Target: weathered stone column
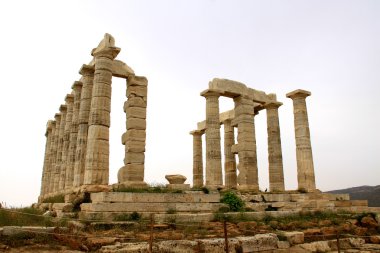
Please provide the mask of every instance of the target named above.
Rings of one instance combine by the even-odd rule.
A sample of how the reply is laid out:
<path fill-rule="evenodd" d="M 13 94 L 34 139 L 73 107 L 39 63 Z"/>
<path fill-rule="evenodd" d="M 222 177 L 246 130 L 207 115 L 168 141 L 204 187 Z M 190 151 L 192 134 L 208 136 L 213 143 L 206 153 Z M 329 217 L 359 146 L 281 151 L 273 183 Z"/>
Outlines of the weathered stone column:
<path fill-rule="evenodd" d="M 206 90 L 200 94 L 206 98 L 206 128 L 205 132 L 206 142 L 206 186 L 210 187 L 215 188 L 219 187 L 223 185 L 221 158 L 220 128 L 219 115 L 219 98 L 220 94 L 212 91 Z"/>
<path fill-rule="evenodd" d="M 242 190 L 248 190 L 257 191 L 259 190 L 256 145 L 255 131 L 254 116 L 255 115 L 254 104 L 251 98 L 243 96 L 238 97 L 234 98 L 235 108 L 235 117 L 232 123 L 233 126 L 237 126 L 238 129 L 237 144 L 232 146 L 232 153 L 238 153 L 239 163 L 238 188 Z"/>
<path fill-rule="evenodd" d="M 224 155 L 225 159 L 224 160 L 225 180 L 225 184 L 226 188 L 235 188 L 237 187 L 237 183 L 236 162 L 235 156 L 236 155 L 231 152 L 232 145 L 233 146 L 235 141 L 234 132 L 234 128 L 231 124 L 231 119 L 228 119 L 223 122 L 224 128 Z"/>
<path fill-rule="evenodd" d="M 125 145 L 125 153 L 124 166 L 118 171 L 118 181 L 125 186 L 130 187 L 142 187 L 146 186 L 144 179 L 145 148 L 146 140 L 146 118 L 147 96 L 147 87 L 148 81 L 145 77 L 139 76 L 130 76 L 127 81 L 127 100 L 124 105 L 124 110 L 126 113 L 127 118 L 126 125 L 127 130 L 122 137 L 122 144 Z"/>
<path fill-rule="evenodd" d="M 269 173 L 269 188 L 271 192 L 280 191 L 285 191 L 284 182 L 283 164 L 282 155 L 281 141 L 279 121 L 278 108 L 283 104 L 280 102 L 270 102 L 265 105 L 267 120 L 268 146 L 268 151 Z"/>
<path fill-rule="evenodd" d="M 54 117 L 55 118 L 55 122 L 54 126 L 52 130 L 52 137 L 53 135 L 52 142 L 50 151 L 51 153 L 50 160 L 49 162 L 50 166 L 49 170 L 49 174 L 48 191 L 47 189 L 48 194 L 52 194 L 54 191 L 55 171 L 57 155 L 58 141 L 59 130 L 61 119 L 61 115 L 60 113 L 56 113 Z"/>
<path fill-rule="evenodd" d="M 114 47 L 114 40 L 110 35 L 106 34 L 104 38 L 97 48 L 92 51 L 92 54 L 95 58 L 95 70 L 90 113 L 85 166 L 84 185 L 108 185 L 109 179 L 109 133 L 110 121 L 111 99 L 112 65 L 113 60 L 121 50 L 118 48 Z"/>
<path fill-rule="evenodd" d="M 61 114 L 61 119 L 60 123 L 59 128 L 57 143 L 57 153 L 55 169 L 54 184 L 54 188 L 53 193 L 59 193 L 60 190 L 62 190 L 59 186 L 60 179 L 60 175 L 62 163 L 63 142 L 64 131 L 66 120 L 67 106 L 65 105 L 61 105 L 59 109 Z"/>
<path fill-rule="evenodd" d="M 74 174 L 74 170 L 76 154 L 76 150 L 78 131 L 79 111 L 80 107 L 81 97 L 82 82 L 76 80 L 72 86 L 74 96 L 72 117 L 70 125 L 70 139 L 66 164 L 67 167 L 65 181 L 65 190 L 69 190 L 73 188 Z"/>
<path fill-rule="evenodd" d="M 51 156 L 50 149 L 52 141 L 52 126 L 53 128 L 52 120 L 47 121 L 47 126 L 45 134 L 46 138 L 45 152 L 44 159 L 42 174 L 41 184 L 40 197 L 39 201 L 43 200 L 41 199 L 47 192 L 47 185 L 49 181 L 49 177 L 48 173 L 50 168 L 49 169 L 50 154 Z"/>
<path fill-rule="evenodd" d="M 79 72 L 82 76 L 81 80 L 82 82 L 82 88 L 80 104 L 79 108 L 78 127 L 78 134 L 77 138 L 75 159 L 74 170 L 74 175 L 73 187 L 78 187 L 82 185 L 84 181 L 85 161 L 86 150 L 87 144 L 88 126 L 89 116 L 91 104 L 93 83 L 94 79 L 94 67 L 89 65 L 82 65 L 82 66 Z"/>
<path fill-rule="evenodd" d="M 299 89 L 294 91 L 287 94 L 286 97 L 293 99 L 294 121 L 295 130 L 296 148 L 297 163 L 298 183 L 298 188 L 306 191 L 311 192 L 316 190 L 315 178 L 313 161 L 308 118 L 306 103 L 306 97 L 311 95 L 311 92 Z"/>
<path fill-rule="evenodd" d="M 67 110 L 64 129 L 63 141 L 62 162 L 60 174 L 59 190 L 60 189 L 62 190 L 65 189 L 65 179 L 67 171 L 67 163 L 69 146 L 70 138 L 71 123 L 72 119 L 73 109 L 74 96 L 71 94 L 67 94 L 65 98 L 65 101 L 67 106 Z"/>
<path fill-rule="evenodd" d="M 202 146 L 202 136 L 204 133 L 204 131 L 195 130 L 190 132 L 190 133 L 193 137 L 193 187 L 195 188 L 199 188 L 203 186 L 203 167 Z"/>

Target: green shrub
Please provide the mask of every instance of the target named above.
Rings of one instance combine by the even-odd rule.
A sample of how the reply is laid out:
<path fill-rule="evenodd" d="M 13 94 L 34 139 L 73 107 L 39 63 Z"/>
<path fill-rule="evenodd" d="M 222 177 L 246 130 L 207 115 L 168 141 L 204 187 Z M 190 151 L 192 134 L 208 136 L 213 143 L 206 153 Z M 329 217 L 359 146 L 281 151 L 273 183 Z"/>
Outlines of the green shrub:
<path fill-rule="evenodd" d="M 58 194 L 60 195 L 57 195 L 47 198 L 43 200 L 43 203 L 65 203 L 64 199 L 64 195 L 62 194 Z"/>
<path fill-rule="evenodd" d="M 226 192 L 221 199 L 221 202 L 227 204 L 229 207 L 231 211 L 235 212 L 239 211 L 243 211 L 244 209 L 245 204 L 243 200 L 233 192 L 231 191 L 227 192 Z"/>

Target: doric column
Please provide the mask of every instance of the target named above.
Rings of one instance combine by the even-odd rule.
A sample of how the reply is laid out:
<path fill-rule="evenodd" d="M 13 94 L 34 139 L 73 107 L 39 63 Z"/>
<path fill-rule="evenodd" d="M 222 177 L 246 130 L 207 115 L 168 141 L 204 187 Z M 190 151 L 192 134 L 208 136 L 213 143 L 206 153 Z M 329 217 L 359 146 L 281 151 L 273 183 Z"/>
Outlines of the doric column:
<path fill-rule="evenodd" d="M 206 98 L 206 128 L 205 132 L 206 142 L 206 186 L 215 188 L 219 187 L 223 185 L 221 158 L 220 128 L 219 115 L 219 93 L 207 90 L 200 94 Z"/>
<path fill-rule="evenodd" d="M 309 127 L 307 110 L 306 103 L 306 97 L 311 95 L 311 92 L 303 90 L 298 89 L 285 95 L 293 100 L 294 119 L 296 146 L 297 165 L 298 181 L 298 188 L 310 192 L 316 190 L 314 169 L 310 136 L 310 132 Z"/>
<path fill-rule="evenodd" d="M 236 188 L 237 186 L 237 182 L 236 163 L 235 154 L 232 153 L 231 149 L 234 144 L 235 140 L 234 133 L 234 128 L 231 124 L 231 119 L 228 119 L 223 122 L 224 128 L 224 160 L 225 180 L 225 184 L 226 188 Z"/>
<path fill-rule="evenodd" d="M 78 131 L 79 112 L 81 96 L 82 82 L 76 80 L 72 86 L 74 98 L 73 105 L 73 110 L 71 122 L 70 127 L 70 139 L 66 164 L 67 170 L 66 169 L 65 186 L 65 190 L 69 190 L 73 187 L 74 175 L 74 170 L 76 154 L 76 150 Z"/>
<path fill-rule="evenodd" d="M 127 100 L 124 105 L 124 110 L 126 113 L 126 127 L 127 131 L 122 135 L 122 144 L 125 145 L 125 153 L 124 166 L 118 171 L 118 182 L 125 186 L 134 187 L 145 186 L 144 177 L 145 150 L 146 138 L 146 118 L 147 96 L 147 87 L 148 81 L 145 77 L 139 76 L 130 76 L 127 81 Z"/>
<path fill-rule="evenodd" d="M 89 65 L 82 65 L 82 66 L 79 72 L 82 76 L 82 87 L 80 103 L 79 110 L 78 125 L 78 133 L 76 147 L 75 160 L 73 178 L 74 176 L 73 187 L 78 187 L 82 185 L 84 180 L 85 162 L 86 149 L 87 145 L 88 126 L 89 116 L 91 105 L 92 93 L 94 77 L 94 67 Z"/>
<path fill-rule="evenodd" d="M 61 119 L 61 115 L 60 113 L 56 113 L 54 117 L 55 119 L 55 123 L 53 128 L 52 129 L 52 142 L 50 150 L 51 154 L 49 162 L 49 179 L 47 193 L 51 195 L 54 191 L 55 171 L 57 155 L 58 141 L 59 130 Z"/>
<path fill-rule="evenodd" d="M 282 155 L 281 141 L 279 121 L 278 108 L 283 104 L 280 102 L 270 102 L 265 105 L 266 113 L 267 117 L 268 149 L 269 175 L 269 188 L 271 192 L 276 191 L 285 191 L 284 182 L 283 164 Z"/>
<path fill-rule="evenodd" d="M 53 122 L 54 121 L 50 120 L 47 122 L 47 126 L 45 134 L 46 138 L 45 152 L 44 159 L 42 174 L 41 185 L 40 197 L 43 197 L 47 192 L 47 185 L 49 181 L 49 177 L 48 172 L 49 172 L 49 168 L 50 154 L 51 156 L 50 150 L 52 139 L 52 132 Z"/>
<path fill-rule="evenodd" d="M 94 81 L 92 95 L 91 106 L 89 118 L 89 124 L 85 166 L 84 185 L 108 185 L 109 179 L 109 133 L 110 121 L 111 99 L 112 66 L 113 60 L 121 50 L 118 48 L 114 47 L 114 41 L 111 36 L 106 34 L 104 39 L 99 45 L 98 47 L 91 52 L 95 59 L 95 64 Z"/>
<path fill-rule="evenodd" d="M 55 169 L 54 184 L 54 188 L 53 193 L 58 193 L 61 189 L 59 184 L 60 180 L 60 175 L 62 163 L 63 140 L 64 132 L 64 131 L 66 120 L 67 106 L 65 105 L 61 105 L 59 109 L 61 114 L 61 119 L 60 123 L 59 128 L 57 143 L 57 152 Z"/>
<path fill-rule="evenodd" d="M 235 108 L 235 117 L 232 124 L 233 126 L 237 126 L 238 130 L 237 143 L 232 148 L 232 153 L 238 153 L 239 162 L 238 171 L 239 169 L 238 182 L 238 188 L 244 190 L 250 190 L 257 191 L 259 190 L 256 145 L 255 130 L 254 117 L 255 113 L 253 101 L 248 97 L 242 96 L 234 98 Z"/>
<path fill-rule="evenodd" d="M 202 147 L 202 136 L 204 133 L 204 131 L 195 130 L 190 132 L 190 133 L 193 137 L 193 187 L 198 188 L 203 186 L 203 168 Z"/>
<path fill-rule="evenodd" d="M 67 164 L 69 145 L 70 140 L 71 122 L 72 120 L 74 96 L 71 94 L 67 94 L 65 98 L 65 101 L 67 106 L 67 110 L 64 129 L 63 141 L 62 162 L 60 173 L 60 177 L 59 188 L 61 190 L 65 189 L 65 179 L 67 171 Z"/>

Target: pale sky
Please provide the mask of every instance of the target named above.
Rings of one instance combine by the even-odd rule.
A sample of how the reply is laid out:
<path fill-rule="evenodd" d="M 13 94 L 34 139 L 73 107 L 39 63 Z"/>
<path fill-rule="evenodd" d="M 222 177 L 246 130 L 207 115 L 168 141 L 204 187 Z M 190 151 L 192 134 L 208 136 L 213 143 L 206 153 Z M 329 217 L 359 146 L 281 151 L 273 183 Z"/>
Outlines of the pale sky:
<path fill-rule="evenodd" d="M 0 113 L 1 117 L 0 140 L 0 202 L 6 202 L 8 206 L 26 206 L 38 200 L 44 155 L 46 122 L 54 116 L 67 93 L 71 92 L 71 84 L 80 78 L 78 72 L 81 66 L 91 60 L 90 52 L 99 42 L 106 32 L 112 34 L 121 52 L 117 58 L 128 64 L 137 74 L 148 78 L 148 107 L 145 181 L 149 183 L 165 183 L 165 174 L 184 174 L 192 183 L 192 136 L 187 133 L 196 128 L 196 123 L 205 119 L 205 99 L 198 94 L 208 87 L 208 82 L 216 77 L 230 79 L 241 82 L 252 88 L 276 94 L 279 101 L 285 103 L 279 110 L 286 189 L 297 188 L 295 147 L 292 102 L 284 94 L 299 88 L 311 91 L 313 95 L 307 99 L 317 187 L 323 191 L 363 185 L 380 185 L 380 98 L 380 1 L 359 0 L 355 1 L 322 0 L 314 1 L 299 0 L 233 1 L 202 0 L 180 1 L 114 1 L 13 1 L 0 1 L 0 62 L 1 86 Z M 125 115 L 122 108 L 125 100 L 126 81 L 114 77 L 111 119 L 110 183 L 117 183 L 117 170 L 123 166 L 124 150 L 120 138 L 125 129 Z M 260 187 L 264 191 L 268 186 L 266 116 L 263 110 L 255 117 Z M 228 99 L 221 99 L 221 111 L 232 109 L 234 104 Z"/>

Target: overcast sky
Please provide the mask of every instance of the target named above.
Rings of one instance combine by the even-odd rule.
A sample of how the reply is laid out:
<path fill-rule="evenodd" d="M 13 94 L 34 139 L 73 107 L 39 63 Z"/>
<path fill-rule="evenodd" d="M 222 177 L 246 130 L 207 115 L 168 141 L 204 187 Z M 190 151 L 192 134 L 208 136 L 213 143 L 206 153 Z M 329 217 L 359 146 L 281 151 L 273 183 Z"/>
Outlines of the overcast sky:
<path fill-rule="evenodd" d="M 205 100 L 199 94 L 214 77 L 227 78 L 241 82 L 252 88 L 275 94 L 284 105 L 279 110 L 286 189 L 297 188 L 295 147 L 292 102 L 284 94 L 299 88 L 311 91 L 313 95 L 307 99 L 317 187 L 323 191 L 363 185 L 380 185 L 380 98 L 380 1 L 359 0 L 355 1 L 322 0 L 234 1 L 201 0 L 181 1 L 14 1 L 0 1 L 0 82 L 1 88 L 0 111 L 1 118 L 0 139 L 0 202 L 6 202 L 8 206 L 26 206 L 38 200 L 44 155 L 46 122 L 54 116 L 67 93 L 71 92 L 71 84 L 80 78 L 78 72 L 81 66 L 91 60 L 90 53 L 107 32 L 113 35 L 121 51 L 117 58 L 125 62 L 139 75 L 145 76 L 149 79 L 148 90 L 147 139 L 145 180 L 149 183 L 165 183 L 164 175 L 178 173 L 187 176 L 188 182 L 192 182 L 192 136 L 187 133 L 196 128 L 196 123 L 205 119 Z M 125 100 L 126 81 L 115 77 L 112 86 L 110 183 L 116 183 L 118 170 L 123 164 L 124 150 L 120 138 L 125 129 L 125 115 L 122 108 Z M 263 191 L 268 185 L 266 114 L 264 110 L 255 117 L 260 187 Z M 231 99 L 220 99 L 221 111 L 234 108 Z"/>

